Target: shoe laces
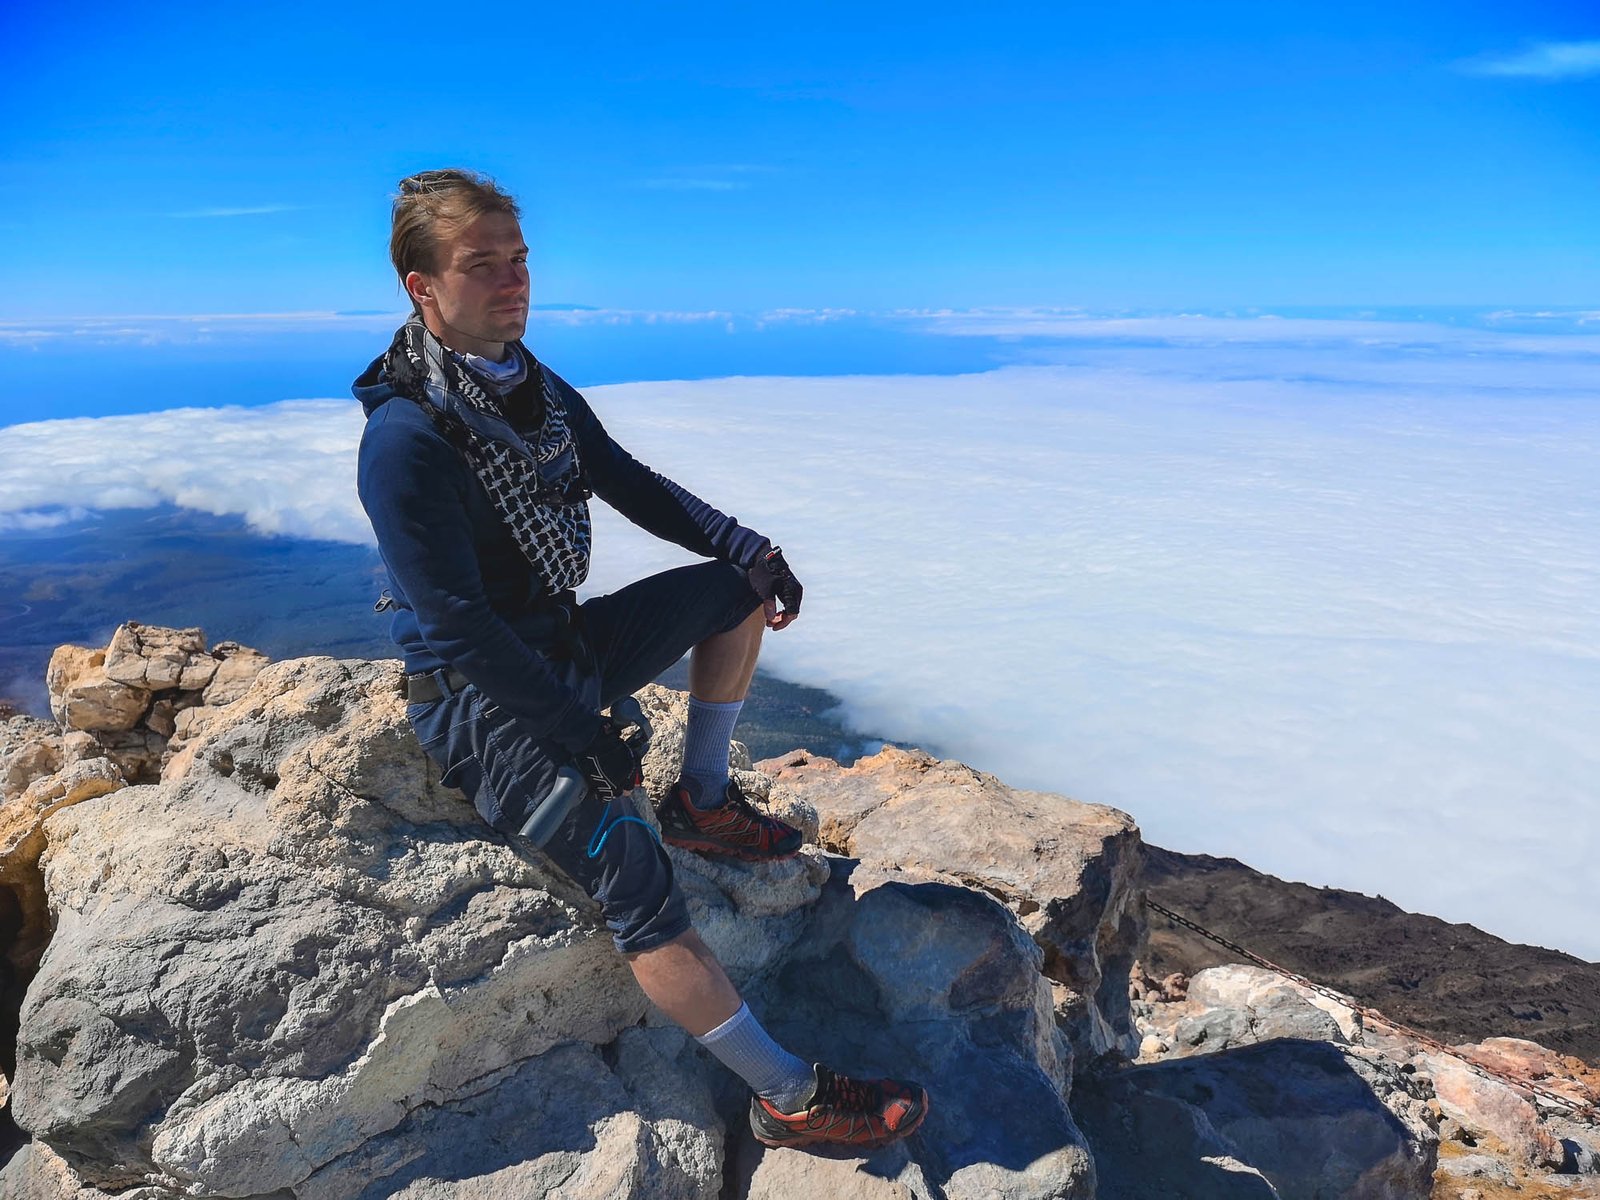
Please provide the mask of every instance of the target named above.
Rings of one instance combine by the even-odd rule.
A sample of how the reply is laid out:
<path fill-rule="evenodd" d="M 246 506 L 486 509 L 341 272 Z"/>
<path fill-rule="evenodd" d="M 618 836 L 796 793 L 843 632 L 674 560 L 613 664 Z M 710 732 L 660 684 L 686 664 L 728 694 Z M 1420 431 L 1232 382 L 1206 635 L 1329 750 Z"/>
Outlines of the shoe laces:
<path fill-rule="evenodd" d="M 756 808 L 736 786 L 729 785 L 726 802 L 716 807 L 702 812 L 703 817 L 711 817 L 713 827 L 733 832 L 752 825 L 776 834 L 780 824 L 773 818 Z"/>
<path fill-rule="evenodd" d="M 776 830 L 779 824 L 776 819 L 756 808 L 748 798 L 736 787 L 731 790 L 729 802 L 730 806 L 736 808 L 739 813 L 748 819 L 768 829 Z"/>
<path fill-rule="evenodd" d="M 857 1080 L 822 1068 L 818 1073 L 819 1081 L 812 1107 L 831 1107 L 843 1111 L 877 1115 L 882 1103 L 882 1089 L 875 1081 Z"/>

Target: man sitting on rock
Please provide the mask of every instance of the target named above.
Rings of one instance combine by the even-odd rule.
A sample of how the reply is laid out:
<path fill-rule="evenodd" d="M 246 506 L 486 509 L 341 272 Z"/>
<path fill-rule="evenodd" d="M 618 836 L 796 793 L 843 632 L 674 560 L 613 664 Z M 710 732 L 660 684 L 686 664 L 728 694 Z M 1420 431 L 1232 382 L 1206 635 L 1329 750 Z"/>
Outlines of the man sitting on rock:
<path fill-rule="evenodd" d="M 799 614 L 802 590 L 778 547 L 637 461 L 611 439 L 582 396 L 522 346 L 531 292 L 527 256 L 514 199 L 485 177 L 444 169 L 405 178 L 393 206 L 390 254 L 414 313 L 353 387 L 368 416 L 358 462 L 358 490 L 389 572 L 393 638 L 405 651 L 410 723 L 447 783 L 471 796 L 482 818 L 503 833 L 516 834 L 568 763 L 583 773 L 597 802 L 580 805 L 544 849 L 553 862 L 594 897 L 645 995 L 753 1088 L 749 1121 L 766 1145 L 880 1145 L 907 1135 L 921 1123 L 929 1103 L 921 1086 L 891 1079 L 857 1080 L 804 1062 L 778 1046 L 758 1023 L 692 925 L 668 856 L 631 805 L 642 776 L 638 754 L 600 710 L 638 690 L 692 649 L 688 724 L 682 774 L 658 813 L 665 841 L 703 854 L 761 862 L 792 857 L 800 847 L 801 832 L 757 810 L 728 777 L 729 740 L 754 671 L 764 627 L 782 630 Z M 641 528 L 714 561 L 666 571 L 580 604 L 574 594 L 590 567 L 589 495 L 597 495 Z"/>

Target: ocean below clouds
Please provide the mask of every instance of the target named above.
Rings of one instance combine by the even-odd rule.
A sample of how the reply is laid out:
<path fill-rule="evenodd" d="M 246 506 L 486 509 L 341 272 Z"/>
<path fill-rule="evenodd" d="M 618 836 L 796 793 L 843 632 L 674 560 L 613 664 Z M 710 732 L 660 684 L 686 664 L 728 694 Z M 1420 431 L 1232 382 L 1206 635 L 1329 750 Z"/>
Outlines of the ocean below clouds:
<path fill-rule="evenodd" d="M 1283 877 L 1368 892 L 1506 937 L 1600 959 L 1594 868 L 1600 851 L 1600 392 L 1600 337 L 1394 322 L 1170 319 L 1152 322 L 925 314 L 947 336 L 1010 340 L 1017 364 L 970 374 L 735 377 L 587 388 L 610 432 L 637 456 L 781 543 L 808 588 L 803 620 L 767 641 L 762 665 L 781 677 L 837 695 L 852 727 L 963 760 L 1017 784 L 1129 810 L 1151 841 L 1179 850 L 1232 856 Z M 243 519 L 259 533 L 358 544 L 370 539 L 352 487 L 360 408 L 333 398 L 44 422 L 0 428 L 0 527 L 13 536 L 9 570 L 50 525 L 159 504 Z M 593 592 L 686 559 L 598 506 Z"/>

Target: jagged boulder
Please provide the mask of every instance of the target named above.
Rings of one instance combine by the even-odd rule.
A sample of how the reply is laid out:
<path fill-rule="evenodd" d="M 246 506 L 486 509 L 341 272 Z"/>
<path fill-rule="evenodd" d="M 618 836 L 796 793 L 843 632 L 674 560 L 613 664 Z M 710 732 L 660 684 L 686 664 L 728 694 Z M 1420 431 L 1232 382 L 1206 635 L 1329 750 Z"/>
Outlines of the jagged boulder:
<path fill-rule="evenodd" d="M 1057 1013 L 1075 1054 L 1086 1059 L 1114 1049 L 1132 1057 L 1140 1042 L 1130 1012 L 1128 980 L 1144 934 L 1137 888 L 1141 844 L 1135 823 L 1123 812 L 1049 793 L 1011 789 L 992 776 L 917 752 L 889 748 L 848 768 L 802 752 L 758 764 L 774 776 L 774 802 L 787 793 L 800 793 L 820 814 L 819 842 L 831 851 L 859 859 L 871 869 L 981 890 L 1005 904 L 1042 950 L 1042 970 L 1053 985 Z"/>
<path fill-rule="evenodd" d="M 60 1153 L 86 1182 L 108 1189 L 153 1182 L 176 1192 L 246 1196 L 295 1187 L 414 1115 L 470 1096 L 498 1073 L 566 1041 L 607 1044 L 642 1015 L 645 1004 L 574 888 L 478 825 L 459 794 L 440 787 L 404 721 L 397 666 L 304 658 L 264 669 L 224 723 L 201 738 L 182 777 L 62 811 L 50 824 L 44 873 L 57 919 L 56 935 L 24 1006 L 13 1108 L 20 1124 Z"/>
<path fill-rule="evenodd" d="M 214 714 L 239 697 L 268 660 L 256 650 L 228 641 L 209 651 L 200 628 L 176 629 L 128 622 L 118 627 L 106 649 L 62 645 L 51 657 L 46 679 L 53 714 L 62 727 L 61 758 L 66 762 L 89 758 L 106 758 L 115 763 L 129 783 L 153 783 L 185 739 L 196 736 Z"/>
<path fill-rule="evenodd" d="M 170 751 L 169 739 L 186 713 L 211 713 L 233 698 L 266 660 L 256 652 L 229 642 L 208 653 L 200 630 L 176 630 L 130 622 L 118 628 L 106 649 L 62 645 L 52 656 L 46 676 L 52 710 L 59 724 L 17 716 L 0 724 L 0 1033 L 0 1060 L 9 1066 L 12 1030 L 23 992 L 50 937 L 51 923 L 39 861 L 46 844 L 45 821 L 59 809 L 124 788 L 130 782 L 155 782 Z"/>
<path fill-rule="evenodd" d="M 1526 1166 L 1557 1170 L 1563 1166 L 1568 1155 L 1560 1139 L 1545 1127 L 1540 1113 L 1527 1097 L 1500 1080 L 1483 1076 L 1455 1057 L 1426 1051 L 1417 1056 L 1417 1063 L 1431 1078 L 1441 1111 L 1475 1136 L 1492 1135 Z"/>
<path fill-rule="evenodd" d="M 1326 1043 L 1279 1040 L 1216 1053 L 1136 1066 L 1079 1082 L 1073 1106 L 1088 1133 L 1103 1175 L 1119 1181 L 1106 1197 L 1283 1197 L 1287 1200 L 1337 1197 L 1341 1200 L 1408 1200 L 1429 1195 L 1439 1147 L 1425 1088 L 1414 1075 L 1374 1055 Z"/>
<path fill-rule="evenodd" d="M 105 670 L 106 651 L 64 644 L 54 652 L 48 665 L 46 680 L 50 696 L 52 714 L 62 726 L 81 730 L 117 732 L 132 730 L 147 710 L 150 702 L 149 689 L 110 678 Z"/>
<path fill-rule="evenodd" d="M 1358 1045 L 1363 1039 L 1360 1013 L 1275 973 L 1253 966 L 1232 964 L 1203 970 L 1188 981 L 1183 997 L 1166 1003 L 1135 1002 L 1145 1036 L 1141 1044 L 1141 1060 L 1214 1052 L 1276 1039 L 1296 1039 Z"/>
<path fill-rule="evenodd" d="M 63 763 L 60 728 L 55 723 L 24 715 L 17 715 L 0 721 L 0 808 L 23 792 L 35 779 L 59 770 Z"/>
<path fill-rule="evenodd" d="M 786 864 L 732 865 L 672 852 L 697 924 L 771 1028 L 799 1052 L 855 1070 L 903 1073 L 927 1082 L 935 1103 L 923 1134 L 875 1155 L 827 1158 L 758 1149 L 745 1126 L 743 1089 L 692 1041 L 651 1013 L 588 900 L 526 844 L 493 833 L 420 752 L 405 718 L 398 665 L 313 658 L 268 665 L 168 758 L 162 779 L 66 807 L 46 820 L 42 872 L 57 930 L 24 1005 L 13 1111 L 37 1141 L 0 1174 L 0 1190 L 90 1187 L 132 1196 L 330 1197 L 777 1197 L 796 1172 L 834 1191 L 875 1179 L 919 1200 L 1056 1200 L 1093 1195 L 1093 1166 L 1066 1104 L 1071 1056 L 1043 970 L 1048 954 L 1011 905 L 917 865 L 934 855 L 903 842 L 908 869 L 892 855 L 831 859 L 812 847 Z M 814 830 L 818 821 L 808 793 L 757 774 L 741 778 Z M 653 688 L 642 697 L 658 720 L 658 755 L 673 753 L 677 698 Z M 1090 927 L 1071 936 L 1093 942 L 1102 910 L 1086 904 Z M 1086 876 L 1114 876 L 1114 864 L 1086 864 Z M 651 763 L 658 784 L 672 764 Z"/>
<path fill-rule="evenodd" d="M 103 668 L 105 676 L 114 681 L 150 692 L 167 690 L 200 691 L 208 685 L 216 674 L 217 662 L 207 651 L 204 633 L 198 628 L 174 629 L 129 622 L 118 627 L 104 655 Z"/>
<path fill-rule="evenodd" d="M 767 1024 L 798 1053 L 877 1074 L 906 1074 L 921 1081 L 931 1094 L 931 1114 L 909 1146 L 893 1147 L 869 1159 L 818 1157 L 791 1150 L 769 1150 L 756 1158 L 747 1134 L 742 1135 L 731 1196 L 739 1200 L 783 1200 L 801 1194 L 958 1200 L 1076 1199 L 1094 1196 L 1094 1164 L 1068 1107 L 1070 1052 L 1057 1028 L 1049 984 L 1041 974 L 1043 954 L 1005 906 L 983 892 L 882 870 L 882 865 L 837 863 L 807 926 L 778 975 L 762 989 Z"/>

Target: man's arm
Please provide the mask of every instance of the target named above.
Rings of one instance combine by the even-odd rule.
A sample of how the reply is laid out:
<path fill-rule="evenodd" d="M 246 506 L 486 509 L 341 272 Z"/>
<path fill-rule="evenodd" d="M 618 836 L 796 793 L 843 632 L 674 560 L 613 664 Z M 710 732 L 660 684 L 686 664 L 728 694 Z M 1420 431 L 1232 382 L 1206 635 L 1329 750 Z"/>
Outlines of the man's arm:
<path fill-rule="evenodd" d="M 599 715 L 587 709 L 578 694 L 559 680 L 546 660 L 528 648 L 489 604 L 478 567 L 463 487 L 475 483 L 465 472 L 458 452 L 435 433 L 393 419 L 386 406 L 370 418 L 359 449 L 357 484 L 359 496 L 372 524 L 385 561 L 416 614 L 421 633 L 429 648 L 500 706 L 523 718 L 574 753 L 589 743 L 599 727 Z"/>
<path fill-rule="evenodd" d="M 770 541 L 633 458 L 611 438 L 580 393 L 555 375 L 551 378 L 566 410 L 586 475 L 594 493 L 635 524 L 653 534 L 703 556 L 722 559 L 749 570 L 772 548 Z"/>

